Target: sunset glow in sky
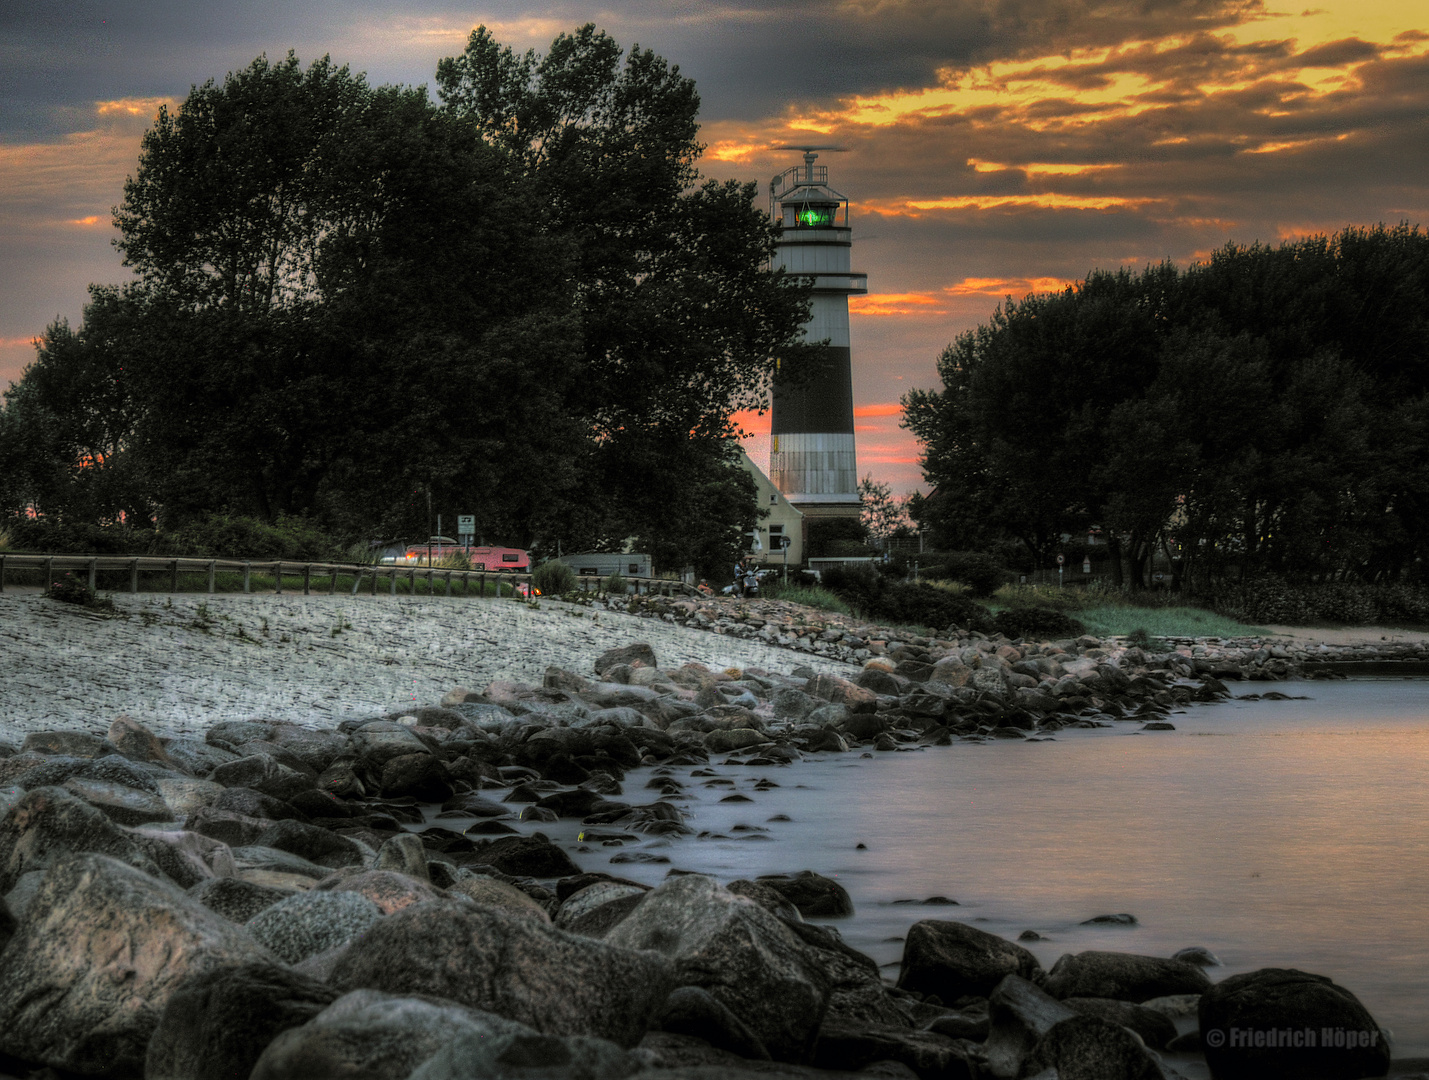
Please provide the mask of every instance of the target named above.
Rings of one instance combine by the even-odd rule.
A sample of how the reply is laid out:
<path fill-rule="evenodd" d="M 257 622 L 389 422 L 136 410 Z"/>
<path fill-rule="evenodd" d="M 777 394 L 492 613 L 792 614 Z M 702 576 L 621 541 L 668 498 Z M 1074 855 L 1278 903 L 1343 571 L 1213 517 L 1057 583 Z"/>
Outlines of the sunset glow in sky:
<path fill-rule="evenodd" d="M 122 282 L 109 215 L 137 158 L 140 137 L 161 103 L 181 101 L 191 85 L 292 48 L 305 63 L 325 53 L 380 82 L 431 83 L 438 59 L 460 51 L 471 28 L 484 22 L 504 42 L 543 51 L 555 34 L 591 20 L 621 41 L 652 47 L 698 81 L 707 175 L 767 181 L 799 158 L 770 148 L 789 143 L 837 143 L 847 152 L 825 154 L 832 184 L 851 198 L 855 268 L 868 272 L 870 295 L 851 300 L 859 468 L 905 492 L 919 482 L 916 445 L 899 426 L 898 398 L 910 388 L 936 386 L 935 357 L 955 336 L 985 320 L 1004 296 L 1059 289 L 1094 269 L 1172 260 L 1184 265 L 1231 241 L 1269 243 L 1353 224 L 1429 223 L 1429 13 L 1422 0 L 1330 0 L 1297 10 L 1266 0 L 728 0 L 610 0 L 605 5 L 442 2 L 306 4 L 238 0 L 52 4 L 25 0 L 0 8 L 0 387 L 34 355 L 29 341 L 58 315 L 77 324 L 89 282 Z M 756 461 L 767 455 L 766 438 L 749 446 Z"/>

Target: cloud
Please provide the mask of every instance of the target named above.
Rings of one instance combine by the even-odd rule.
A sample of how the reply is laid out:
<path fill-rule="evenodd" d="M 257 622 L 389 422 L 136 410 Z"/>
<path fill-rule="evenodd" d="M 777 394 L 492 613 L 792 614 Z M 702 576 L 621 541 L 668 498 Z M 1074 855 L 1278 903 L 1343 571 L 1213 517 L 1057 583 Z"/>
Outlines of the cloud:
<path fill-rule="evenodd" d="M 854 416 L 862 418 L 902 416 L 902 406 L 897 403 L 879 403 L 854 407 Z"/>

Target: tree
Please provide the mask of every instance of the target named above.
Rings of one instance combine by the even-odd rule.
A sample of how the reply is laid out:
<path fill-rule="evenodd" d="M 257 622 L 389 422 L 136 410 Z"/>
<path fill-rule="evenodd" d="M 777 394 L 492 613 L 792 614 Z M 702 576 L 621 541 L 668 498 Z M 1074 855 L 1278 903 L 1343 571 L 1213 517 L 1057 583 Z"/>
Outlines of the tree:
<path fill-rule="evenodd" d="M 867 540 L 876 546 L 881 545 L 901 529 L 906 531 L 912 525 L 907 512 L 906 499 L 895 499 L 889 484 L 873 480 L 871 474 L 867 474 L 858 482 L 861 507 L 860 518 Z"/>
<path fill-rule="evenodd" d="M 1093 523 L 1106 526 L 1118 575 L 1124 553 L 1133 585 L 1144 585 L 1151 558 L 1160 549 L 1170 557 L 1177 579 L 1209 592 L 1230 572 L 1323 580 L 1351 575 L 1370 580 L 1397 578 L 1423 559 L 1429 500 L 1429 377 L 1429 237 L 1403 226 L 1341 232 L 1271 248 L 1230 246 L 1183 272 L 1164 264 L 1139 274 L 1098 272 L 1061 294 L 1007 301 L 986 325 L 959 338 L 938 361 L 944 389 L 907 394 L 904 422 L 923 443 L 925 476 L 938 492 L 916 509 L 950 536 L 960 529 L 1016 537 L 1044 558 L 1055 539 Z"/>
<path fill-rule="evenodd" d="M 624 53 L 609 36 L 588 25 L 555 40 L 545 57 L 500 46 L 483 26 L 474 31 L 463 54 L 440 62 L 437 79 L 445 109 L 471 123 L 491 145 L 501 149 L 525 196 L 539 209 L 542 232 L 573 243 L 573 315 L 580 326 L 582 379 L 568 406 L 591 425 L 596 447 L 588 469 L 610 511 L 603 522 L 590 515 L 582 543 L 601 544 L 638 534 L 673 550 L 682 543 L 665 502 L 647 497 L 652 478 L 671 479 L 694 490 L 707 482 L 707 463 L 737 469 L 720 448 L 731 433 L 730 414 L 765 403 L 776 356 L 799 352 L 809 293 L 795 280 L 767 268 L 776 233 L 756 204 L 756 185 L 699 180 L 698 98 L 693 82 L 646 48 Z M 680 448 L 689 441 L 708 444 L 687 454 Z"/>

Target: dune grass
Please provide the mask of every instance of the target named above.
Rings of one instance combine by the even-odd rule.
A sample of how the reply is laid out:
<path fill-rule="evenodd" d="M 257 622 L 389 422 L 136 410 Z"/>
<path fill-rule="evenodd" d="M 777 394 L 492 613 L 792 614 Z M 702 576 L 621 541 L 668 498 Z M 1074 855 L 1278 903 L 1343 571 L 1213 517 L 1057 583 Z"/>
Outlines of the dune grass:
<path fill-rule="evenodd" d="M 763 590 L 767 597 L 826 611 L 846 615 L 852 614 L 852 610 L 848 604 L 834 593 L 822 587 L 805 585 L 793 585 L 787 586 L 766 584 Z"/>
<path fill-rule="evenodd" d="M 1130 635 L 1141 629 L 1152 638 L 1177 637 L 1241 637 L 1262 635 L 1268 633 L 1264 628 L 1248 625 L 1204 609 L 1184 606 L 1176 607 L 1150 608 L 1125 605 L 1105 606 L 1076 610 L 1074 617 L 1083 623 L 1091 634 L 1101 637 Z"/>

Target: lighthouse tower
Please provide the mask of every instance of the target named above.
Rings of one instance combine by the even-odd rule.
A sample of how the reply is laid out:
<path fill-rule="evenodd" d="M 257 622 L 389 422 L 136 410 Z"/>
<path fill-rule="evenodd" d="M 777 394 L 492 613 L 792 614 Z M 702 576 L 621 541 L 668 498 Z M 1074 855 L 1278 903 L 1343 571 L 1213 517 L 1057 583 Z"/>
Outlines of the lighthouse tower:
<path fill-rule="evenodd" d="M 805 518 L 859 516 L 859 500 L 853 412 L 848 295 L 867 293 L 866 275 L 851 271 L 851 230 L 848 223 L 848 200 L 828 185 L 828 167 L 815 164 L 819 152 L 836 147 L 786 147 L 804 152 L 804 164 L 785 171 L 770 182 L 771 212 L 782 228 L 773 265 L 813 280 L 812 316 L 805 326 L 805 340 L 829 343 L 810 358 L 780 368 L 774 380 L 771 426 L 770 478 L 777 489 Z"/>

